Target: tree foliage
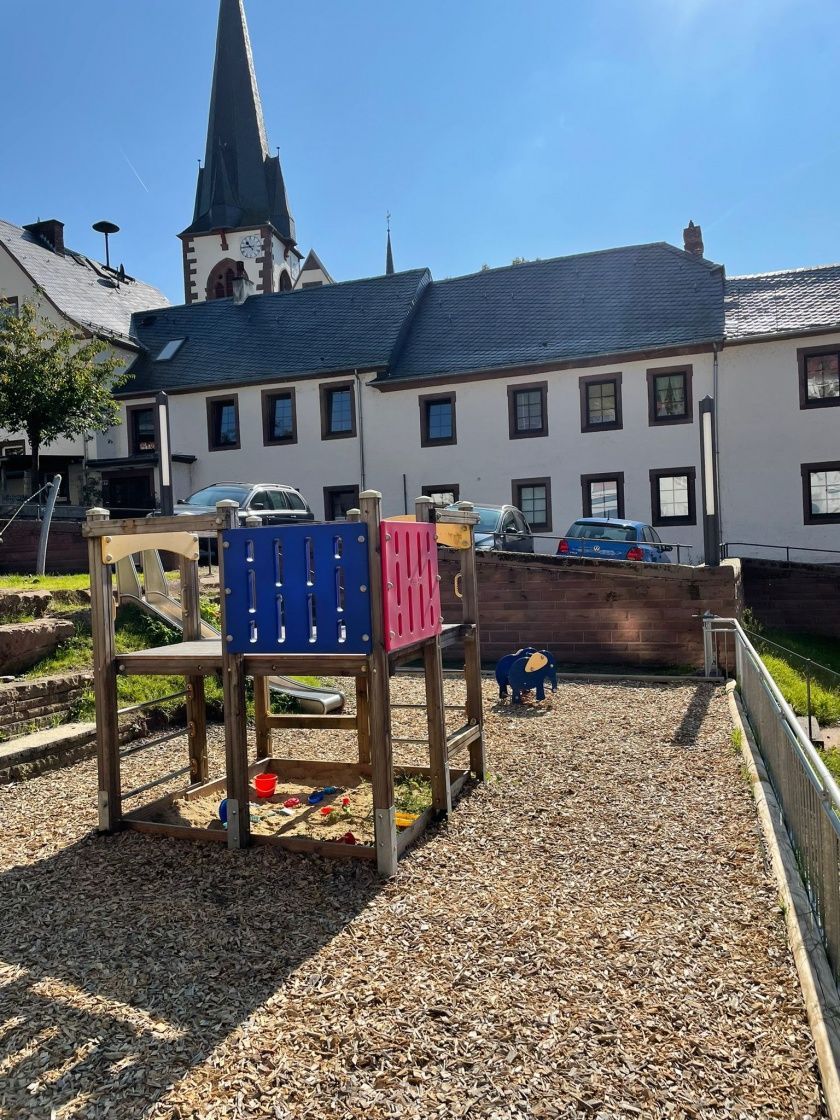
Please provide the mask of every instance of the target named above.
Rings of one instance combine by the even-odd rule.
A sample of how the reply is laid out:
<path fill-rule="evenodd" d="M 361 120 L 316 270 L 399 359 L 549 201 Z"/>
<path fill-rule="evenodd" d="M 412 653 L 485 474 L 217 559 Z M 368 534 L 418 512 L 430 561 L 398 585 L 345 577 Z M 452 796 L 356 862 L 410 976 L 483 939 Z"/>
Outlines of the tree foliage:
<path fill-rule="evenodd" d="M 75 328 L 58 326 L 39 314 L 34 303 L 24 302 L 17 313 L 0 316 L 0 427 L 10 432 L 25 432 L 32 455 L 32 491 L 37 491 L 40 449 L 61 437 L 72 438 L 92 432 L 105 430 L 119 422 L 119 405 L 113 398 L 113 390 L 125 381 L 126 375 L 116 373 L 123 359 L 108 355 L 108 346 L 98 338 L 86 338 Z"/>

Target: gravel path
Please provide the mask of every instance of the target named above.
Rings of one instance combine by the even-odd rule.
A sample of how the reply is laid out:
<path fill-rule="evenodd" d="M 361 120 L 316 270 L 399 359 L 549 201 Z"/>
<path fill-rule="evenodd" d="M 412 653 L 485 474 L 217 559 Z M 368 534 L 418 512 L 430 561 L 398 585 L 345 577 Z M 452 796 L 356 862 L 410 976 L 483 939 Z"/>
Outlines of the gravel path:
<path fill-rule="evenodd" d="M 487 683 L 489 782 L 463 799 L 447 826 L 430 834 L 401 863 L 398 879 L 383 886 L 366 866 L 324 862 L 264 848 L 241 852 L 127 834 L 94 837 L 95 767 L 87 762 L 0 791 L 0 1120 L 140 1120 L 283 1120 L 287 1118 L 593 1118 L 801 1118 L 822 1116 L 812 1044 L 750 796 L 731 736 L 725 695 L 709 686 L 562 685 L 549 710 L 496 708 L 493 688 Z M 183 743 L 174 742 L 132 759 L 124 780 L 133 783 L 183 763 Z M 338 736 L 311 732 L 293 753 L 339 756 Z M 422 684 L 400 677 L 392 688 L 402 700 L 420 700 Z M 419 729 L 422 713 L 401 712 L 400 728 Z M 462 698 L 460 684 L 446 683 L 447 702 Z"/>

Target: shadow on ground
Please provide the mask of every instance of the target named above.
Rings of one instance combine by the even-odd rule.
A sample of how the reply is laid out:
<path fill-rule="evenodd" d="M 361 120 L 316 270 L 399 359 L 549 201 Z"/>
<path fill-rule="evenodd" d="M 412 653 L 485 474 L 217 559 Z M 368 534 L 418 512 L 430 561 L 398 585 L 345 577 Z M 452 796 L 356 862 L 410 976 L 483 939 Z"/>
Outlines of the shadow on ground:
<path fill-rule="evenodd" d="M 139 1116 L 230 1033 L 368 905 L 382 886 L 372 869 L 358 863 L 301 859 L 267 848 L 232 853 L 212 845 L 173 843 L 125 833 L 112 837 L 90 837 L 35 865 L 15 868 L 0 876 L 0 1021 L 6 1025 L 0 1030 L 0 1116 L 21 1120 L 57 1116 Z M 32 1112 L 22 1113 L 18 1103 L 28 1087 Z M 325 978 L 306 978 L 316 991 Z"/>

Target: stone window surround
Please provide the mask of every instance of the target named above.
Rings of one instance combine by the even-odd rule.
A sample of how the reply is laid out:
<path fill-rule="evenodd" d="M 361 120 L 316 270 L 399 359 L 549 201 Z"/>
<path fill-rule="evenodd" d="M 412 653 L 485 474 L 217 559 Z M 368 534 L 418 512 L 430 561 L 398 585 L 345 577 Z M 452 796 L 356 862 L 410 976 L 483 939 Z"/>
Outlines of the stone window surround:
<path fill-rule="evenodd" d="M 587 433 L 618 430 L 623 429 L 622 401 L 622 373 L 620 371 L 607 374 L 586 375 L 579 377 L 581 433 Z M 608 423 L 590 423 L 589 419 L 588 396 L 588 385 L 613 382 L 615 389 L 615 405 L 616 417 L 615 421 Z"/>
<path fill-rule="evenodd" d="M 355 382 L 351 380 L 332 383 L 324 383 L 319 386 L 321 421 L 321 439 L 326 440 L 348 438 L 354 438 L 357 434 L 357 425 L 355 391 Z M 330 419 L 332 392 L 349 389 L 350 393 L 351 419 L 351 428 L 347 431 L 331 432 L 330 427 Z"/>
<path fill-rule="evenodd" d="M 648 402 L 648 418 L 649 426 L 654 427 L 693 423 L 693 395 L 692 390 L 693 368 L 691 364 L 686 363 L 678 365 L 652 368 L 647 369 Z M 678 374 L 685 374 L 685 402 L 686 410 L 684 415 L 672 417 L 657 417 L 655 405 L 655 379 L 660 376 Z"/>
<path fill-rule="evenodd" d="M 208 451 L 212 452 L 221 451 L 237 450 L 241 448 L 241 431 L 239 411 L 239 398 L 238 393 L 228 393 L 206 398 L 208 437 Z M 231 402 L 234 406 L 236 430 L 236 440 L 232 443 L 216 444 L 214 439 L 215 423 L 215 406 Z"/>
<path fill-rule="evenodd" d="M 840 344 L 833 347 L 809 347 L 797 349 L 797 362 L 799 378 L 799 395 L 800 409 L 810 409 L 840 406 L 840 396 L 831 398 L 817 399 L 809 399 L 807 393 L 807 358 L 816 356 L 836 354 L 840 359 Z"/>
<path fill-rule="evenodd" d="M 616 481 L 618 510 L 617 517 L 622 520 L 625 516 L 624 478 L 624 472 L 618 471 L 581 475 L 582 503 L 583 517 L 599 516 L 592 513 L 591 490 L 590 483 Z"/>
<path fill-rule="evenodd" d="M 421 394 L 418 398 L 420 417 L 420 438 L 421 447 L 433 447 L 457 444 L 456 407 L 456 394 L 454 390 L 450 392 L 429 394 Z M 441 439 L 433 439 L 428 436 L 428 404 L 449 402 L 451 407 L 452 436 Z"/>
<path fill-rule="evenodd" d="M 697 524 L 696 513 L 696 467 L 682 467 L 658 469 L 651 469 L 649 473 L 651 493 L 651 526 L 684 526 Z M 660 499 L 659 482 L 662 477 L 686 476 L 688 480 L 688 494 L 689 512 L 687 516 L 675 517 L 663 517 L 660 512 Z"/>
<path fill-rule="evenodd" d="M 540 533 L 550 533 L 552 529 L 552 513 L 551 480 L 549 476 L 542 477 L 511 479 L 512 505 L 521 510 L 521 488 L 527 486 L 544 486 L 546 495 L 546 523 L 534 523 L 527 521 L 531 530 Z"/>
<path fill-rule="evenodd" d="M 535 438 L 548 436 L 547 395 L 548 381 L 509 385 L 507 388 L 509 423 L 509 439 Z M 540 392 L 541 424 L 540 428 L 520 430 L 517 426 L 517 393 L 528 392 Z"/>
<path fill-rule="evenodd" d="M 261 407 L 263 422 L 263 446 L 282 446 L 296 444 L 298 440 L 297 423 L 296 392 L 294 387 L 264 389 L 261 394 Z M 287 395 L 291 399 L 292 432 L 289 437 L 277 439 L 270 436 L 273 417 L 273 399 Z"/>
<path fill-rule="evenodd" d="M 840 460 L 810 463 L 805 463 L 801 465 L 804 524 L 811 525 L 840 524 L 840 514 L 814 514 L 811 510 L 811 496 L 810 479 L 811 473 L 819 471 L 840 471 Z"/>

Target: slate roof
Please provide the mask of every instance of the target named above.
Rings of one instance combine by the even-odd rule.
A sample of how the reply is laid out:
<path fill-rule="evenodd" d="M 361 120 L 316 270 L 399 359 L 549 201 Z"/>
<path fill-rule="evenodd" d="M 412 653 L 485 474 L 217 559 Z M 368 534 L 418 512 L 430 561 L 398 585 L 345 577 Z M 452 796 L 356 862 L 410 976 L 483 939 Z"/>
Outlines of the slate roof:
<path fill-rule="evenodd" d="M 186 234 L 271 224 L 287 242 L 295 242 L 295 225 L 290 211 L 279 157 L 269 154 L 261 102 L 256 80 L 250 40 L 242 0 L 221 0 L 204 167 L 199 172 L 193 223 L 185 230 Z"/>
<path fill-rule="evenodd" d="M 829 265 L 726 278 L 726 340 L 734 340 L 770 334 L 840 328 L 840 264 Z"/>
<path fill-rule="evenodd" d="M 402 348 L 383 381 L 579 359 L 719 340 L 723 335 L 723 271 L 720 266 L 661 242 L 515 265 L 430 284 L 424 294 Z"/>
<path fill-rule="evenodd" d="M 129 342 L 131 315 L 136 312 L 168 304 L 166 296 L 154 287 L 133 279 L 115 286 L 114 274 L 106 271 L 104 265 L 66 249 L 64 257 L 49 249 L 33 234 L 7 222 L 0 221 L 0 247 L 5 248 L 34 282 L 68 319 L 99 334 Z"/>
<path fill-rule="evenodd" d="M 413 306 L 430 279 L 428 270 L 414 270 L 386 276 L 288 292 L 252 296 L 239 306 L 229 298 L 162 309 L 135 316 L 132 331 L 144 350 L 131 368 L 131 378 L 118 395 L 247 383 L 356 369 L 373 370 L 386 366 L 410 318 Z M 155 361 L 166 342 L 181 338 L 186 340 L 170 361 Z"/>

